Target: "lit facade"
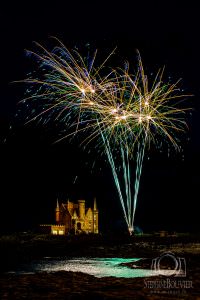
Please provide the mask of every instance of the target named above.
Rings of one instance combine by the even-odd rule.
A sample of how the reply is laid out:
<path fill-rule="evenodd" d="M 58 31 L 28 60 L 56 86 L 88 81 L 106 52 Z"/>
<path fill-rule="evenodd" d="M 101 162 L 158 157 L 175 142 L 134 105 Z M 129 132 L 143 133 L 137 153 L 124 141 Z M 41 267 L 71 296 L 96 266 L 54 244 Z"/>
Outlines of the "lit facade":
<path fill-rule="evenodd" d="M 78 200 L 78 203 L 74 203 L 68 200 L 67 203 L 61 203 L 60 205 L 58 200 L 55 211 L 55 215 L 56 225 L 40 225 L 43 226 L 50 226 L 51 234 L 56 235 L 78 234 L 83 233 L 92 233 L 97 234 L 99 233 L 98 218 L 98 211 L 96 203 L 96 198 L 94 201 L 93 208 L 86 208 L 85 204 L 85 200 Z"/>

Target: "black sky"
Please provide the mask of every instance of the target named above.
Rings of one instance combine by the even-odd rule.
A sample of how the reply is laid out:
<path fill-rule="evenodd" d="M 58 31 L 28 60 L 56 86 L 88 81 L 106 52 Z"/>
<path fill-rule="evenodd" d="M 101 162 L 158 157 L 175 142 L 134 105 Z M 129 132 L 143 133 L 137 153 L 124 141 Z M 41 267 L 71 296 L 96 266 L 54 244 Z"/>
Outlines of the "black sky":
<path fill-rule="evenodd" d="M 166 153 L 153 153 L 145 163 L 141 183 L 136 220 L 137 225 L 146 230 L 156 229 L 193 230 L 199 230 L 199 215 L 198 210 L 200 177 L 199 170 L 200 145 L 199 141 L 200 117 L 199 103 L 200 37 L 200 27 L 199 10 L 195 1 L 190 1 L 186 4 L 181 1 L 121 1 L 121 5 L 113 1 L 100 2 L 90 1 L 55 1 L 51 3 L 44 1 L 21 1 L 15 2 L 7 1 L 1 6 L 0 15 L 1 49 L 0 142 L 1 188 L 1 231 L 5 231 L 8 223 L 10 229 L 15 230 L 27 228 L 40 222 L 52 222 L 54 206 L 57 197 L 64 202 L 69 197 L 75 201 L 78 197 L 83 197 L 90 202 L 95 195 L 99 204 L 102 226 L 105 230 L 109 224 L 117 224 L 113 221 L 120 219 L 121 210 L 109 168 L 96 158 L 96 171 L 91 173 L 91 159 L 89 155 L 66 140 L 58 144 L 53 144 L 56 132 L 52 125 L 44 127 L 34 124 L 25 127 L 23 117 L 16 118 L 17 104 L 23 96 L 24 87 L 10 82 L 25 78 L 32 65 L 30 59 L 26 57 L 24 49 L 34 49 L 33 41 L 37 41 L 48 47 L 51 36 L 56 36 L 69 48 L 76 46 L 83 48 L 88 43 L 94 48 L 98 48 L 100 53 L 108 53 L 117 45 L 117 55 L 122 56 L 122 61 L 126 59 L 134 62 L 136 48 L 140 51 L 144 64 L 149 72 L 156 72 L 159 67 L 165 66 L 166 77 L 171 76 L 176 80 L 182 77 L 182 83 L 187 93 L 195 94 L 190 100 L 190 106 L 194 108 L 192 117 L 188 117 L 189 129 L 187 136 L 191 139 L 184 143 L 184 161 L 181 154 L 173 155 L 168 158 Z"/>

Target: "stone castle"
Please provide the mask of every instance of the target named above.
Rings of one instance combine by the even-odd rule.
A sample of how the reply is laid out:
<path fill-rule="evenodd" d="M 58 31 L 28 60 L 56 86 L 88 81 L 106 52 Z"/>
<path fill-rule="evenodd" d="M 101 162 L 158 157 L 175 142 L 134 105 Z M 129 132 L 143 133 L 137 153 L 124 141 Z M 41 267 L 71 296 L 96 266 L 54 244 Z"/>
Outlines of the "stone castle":
<path fill-rule="evenodd" d="M 67 203 L 63 203 L 59 204 L 58 199 L 56 207 L 55 212 L 56 225 L 39 225 L 43 230 L 46 226 L 47 231 L 51 231 L 51 234 L 56 235 L 78 234 L 83 233 L 92 233 L 97 234 L 99 233 L 98 222 L 98 211 L 96 202 L 96 198 L 94 200 L 93 208 L 86 208 L 85 204 L 85 200 L 78 200 L 78 203 L 74 203 L 68 200 Z"/>

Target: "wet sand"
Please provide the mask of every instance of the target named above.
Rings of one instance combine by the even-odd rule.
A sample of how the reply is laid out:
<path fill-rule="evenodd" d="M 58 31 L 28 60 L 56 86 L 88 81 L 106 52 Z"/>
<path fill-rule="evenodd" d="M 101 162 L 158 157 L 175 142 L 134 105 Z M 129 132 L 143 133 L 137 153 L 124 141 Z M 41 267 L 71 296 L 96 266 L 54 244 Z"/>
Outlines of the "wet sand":
<path fill-rule="evenodd" d="M 0 299 L 106 299 L 200 299 L 200 242 L 196 239 L 187 239 L 183 238 L 173 239 L 166 239 L 144 238 L 128 240 L 109 240 L 95 239 L 89 242 L 88 238 L 77 239 L 72 242 L 67 243 L 61 240 L 55 240 L 46 241 L 36 238 L 34 242 L 32 239 L 26 241 L 19 239 L 19 244 L 15 242 L 3 242 L 0 246 L 4 245 L 4 260 L 1 255 L 1 260 L 3 268 L 0 274 Z M 63 271 L 52 273 L 20 274 L 22 275 L 7 273 L 7 271 L 13 269 L 18 263 L 35 259 L 53 254 L 62 256 L 64 253 L 68 256 L 108 257 L 142 257 L 147 259 L 137 263 L 139 268 L 149 268 L 151 260 L 162 253 L 167 251 L 171 251 L 177 256 L 185 258 L 187 266 L 187 277 L 170 277 L 162 276 L 147 278 L 117 278 L 113 277 L 99 278 L 87 274 Z M 168 280 L 183 282 L 181 287 L 176 287 L 168 286 L 167 288 L 159 287 L 160 282 Z"/>
<path fill-rule="evenodd" d="M 0 276 L 0 283 L 1 287 L 0 296 L 1 299 L 76 299 L 200 299 L 200 286 L 199 288 L 200 280 L 195 277 L 197 276 L 189 276 L 183 280 L 192 280 L 192 284 L 193 288 L 172 288 L 168 289 L 158 288 L 150 288 L 148 280 L 159 281 L 167 279 L 165 277 L 143 278 L 134 278 L 130 279 L 109 277 L 107 278 L 96 278 L 93 276 L 81 273 L 67 272 L 63 272 L 16 275 L 12 274 L 5 274 L 4 276 Z"/>

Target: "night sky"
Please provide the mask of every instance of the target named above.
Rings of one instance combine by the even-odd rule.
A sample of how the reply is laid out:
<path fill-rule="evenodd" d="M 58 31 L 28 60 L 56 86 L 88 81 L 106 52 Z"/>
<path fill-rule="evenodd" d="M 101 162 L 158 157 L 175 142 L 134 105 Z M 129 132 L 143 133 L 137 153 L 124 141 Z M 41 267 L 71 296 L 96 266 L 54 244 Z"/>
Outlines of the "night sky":
<path fill-rule="evenodd" d="M 91 154 L 67 140 L 55 144 L 58 133 L 52 122 L 44 126 L 35 122 L 25 126 L 26 111 L 16 116 L 19 107 L 17 103 L 22 100 L 25 86 L 11 82 L 24 79 L 33 66 L 33 61 L 26 56 L 25 49 L 34 50 L 33 40 L 47 47 L 52 43 L 50 36 L 58 37 L 69 48 L 78 47 L 83 48 L 89 43 L 93 49 L 98 48 L 98 53 L 108 53 L 117 45 L 117 57 L 121 57 L 119 64 L 127 59 L 135 65 L 136 49 L 139 49 L 147 73 L 155 72 L 165 65 L 165 78 L 171 77 L 175 80 L 182 78 L 181 83 L 186 92 L 195 96 L 189 98 L 188 103 L 193 109 L 192 116 L 188 115 L 189 129 L 183 143 L 184 155 L 174 153 L 168 158 L 166 151 L 162 153 L 154 151 L 145 157 L 136 216 L 136 225 L 147 231 L 163 229 L 181 231 L 199 231 L 199 196 L 200 174 L 199 170 L 200 154 L 199 134 L 200 130 L 200 85 L 200 25 L 199 10 L 195 1 L 188 1 L 187 5 L 181 1 L 145 1 L 121 1 L 121 5 L 113 1 L 43 1 L 37 2 L 7 1 L 0 9 L 1 55 L 0 132 L 0 158 L 1 186 L 0 195 L 1 203 L 0 228 L 1 232 L 33 229 L 38 223 L 54 223 L 54 210 L 57 198 L 64 202 L 68 198 L 75 200 L 83 197 L 90 205 L 96 195 L 100 214 L 100 227 L 105 231 L 111 228 L 120 228 L 123 217 L 109 166 L 91 148 Z M 90 171 L 95 157 L 95 168 Z"/>

